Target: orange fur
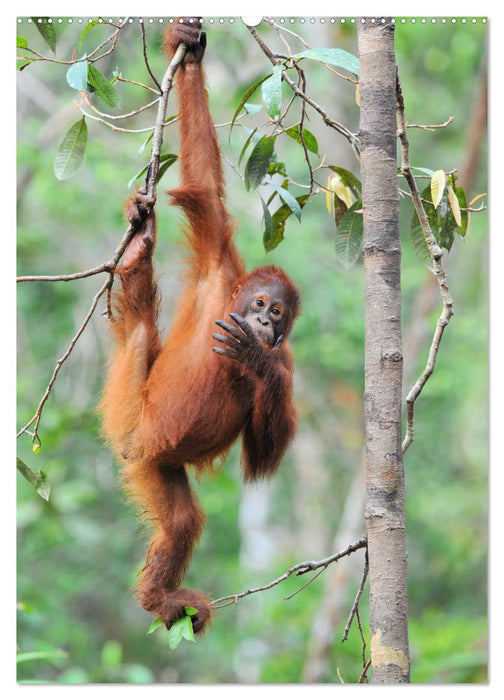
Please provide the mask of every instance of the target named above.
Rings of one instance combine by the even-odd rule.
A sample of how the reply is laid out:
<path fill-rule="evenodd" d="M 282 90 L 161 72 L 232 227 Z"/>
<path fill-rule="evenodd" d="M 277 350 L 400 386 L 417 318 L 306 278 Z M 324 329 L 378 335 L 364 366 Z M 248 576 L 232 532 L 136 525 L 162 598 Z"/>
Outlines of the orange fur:
<path fill-rule="evenodd" d="M 218 143 L 208 107 L 203 74 L 196 45 L 199 26 L 192 33 L 175 25 L 165 36 L 169 55 L 182 39 L 190 48 L 176 78 L 179 102 L 181 186 L 169 193 L 173 203 L 183 208 L 189 223 L 188 239 L 192 250 L 189 278 L 180 299 L 172 327 L 163 343 L 157 332 L 158 295 L 153 275 L 152 254 L 156 233 L 154 213 L 139 193 L 127 203 L 126 212 L 138 230 L 117 273 L 122 285 L 115 298 L 117 313 L 113 326 L 115 346 L 101 403 L 104 430 L 123 463 L 123 479 L 126 490 L 145 512 L 154 530 L 138 593 L 142 607 L 161 616 L 168 627 L 183 614 L 185 605 L 199 610 L 192 621 L 195 632 L 202 631 L 210 616 L 209 600 L 200 592 L 179 587 L 206 519 L 188 481 L 186 464 L 202 471 L 226 453 L 232 443 L 243 433 L 243 461 L 246 480 L 273 475 L 295 431 L 296 417 L 291 398 L 292 382 L 292 358 L 286 341 L 277 350 L 263 350 L 253 369 L 212 351 L 216 319 L 227 319 L 231 311 L 241 312 L 245 296 L 265 288 L 281 292 L 286 310 L 283 332 L 286 338 L 299 308 L 298 289 L 284 273 L 271 265 L 246 275 L 245 266 L 233 242 L 233 226 L 223 202 L 224 186 Z"/>

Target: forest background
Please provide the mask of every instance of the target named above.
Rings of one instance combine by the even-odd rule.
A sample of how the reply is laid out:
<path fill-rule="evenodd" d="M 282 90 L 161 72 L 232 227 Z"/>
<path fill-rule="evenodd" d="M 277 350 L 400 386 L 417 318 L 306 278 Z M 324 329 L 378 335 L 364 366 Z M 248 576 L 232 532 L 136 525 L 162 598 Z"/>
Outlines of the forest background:
<path fill-rule="evenodd" d="M 18 480 L 18 651 L 42 653 L 19 664 L 19 679 L 71 682 L 301 682 L 320 668 L 318 681 L 355 682 L 362 667 L 360 635 L 353 628 L 346 643 L 340 642 L 360 577 L 362 552 L 340 562 L 289 601 L 283 599 L 300 585 L 294 580 L 217 612 L 211 630 L 201 641 L 170 650 L 162 629 L 146 637 L 150 619 L 135 602 L 130 591 L 146 542 L 117 485 L 117 466 L 102 440 L 95 410 L 110 347 L 104 319 L 96 314 L 61 371 L 42 416 L 42 450 L 34 456 L 27 436 L 18 441 L 19 456 L 35 470 L 44 469 L 51 483 L 51 500 L 46 504 L 21 476 Z M 306 208 L 300 225 L 291 216 L 281 245 L 266 256 L 261 241 L 262 205 L 229 164 L 225 165 L 228 204 L 238 224 L 238 244 L 250 267 L 267 262 L 279 263 L 297 280 L 303 292 L 303 312 L 291 339 L 296 359 L 296 399 L 301 421 L 298 436 L 275 481 L 254 488 L 240 485 L 239 450 L 234 448 L 225 467 L 196 487 L 209 521 L 189 573 L 189 581 L 218 597 L 270 581 L 298 561 L 322 558 L 364 534 L 361 500 L 363 357 L 363 284 L 361 263 L 347 270 L 335 261 L 335 227 L 321 194 Z M 416 439 L 405 457 L 409 569 L 410 638 L 413 682 L 485 682 L 487 675 L 487 291 L 488 249 L 486 212 L 473 216 L 466 242 L 457 239 L 446 261 L 456 314 L 445 334 L 436 369 L 417 406 Z M 86 269 L 110 258 L 125 229 L 121 205 L 128 193 L 128 182 L 146 161 L 139 151 L 146 135 L 120 134 L 92 122 L 86 161 L 74 178 L 59 183 L 53 175 L 53 159 L 66 128 L 79 117 L 62 67 L 39 63 L 18 75 L 18 274 L 55 274 Z M 409 132 L 413 166 L 465 171 L 486 62 L 486 25 L 479 23 L 397 24 L 396 50 L 409 122 L 435 125 L 456 117 L 446 129 Z M 29 283 L 18 288 L 18 428 L 31 418 L 57 361 L 86 314 L 99 282 L 94 278 L 68 283 Z M 229 122 L 247 86 L 268 72 L 267 60 L 240 21 L 209 27 L 206 66 L 212 113 L 217 124 Z M 423 368 L 439 305 L 429 272 L 416 258 L 409 239 L 411 204 L 401 203 L 403 314 L 407 387 Z M 161 325 L 166 329 L 180 278 L 179 214 L 159 195 L 160 235 L 157 253 L 163 299 Z M 353 87 L 316 66 L 310 67 L 308 93 L 335 118 L 357 132 L 358 114 Z M 336 46 L 357 54 L 356 30 L 351 22 L 294 27 L 313 46 Z M 118 65 L 125 76 L 145 82 L 140 31 L 132 25 L 111 58 L 110 71 Z M 328 162 L 358 172 L 357 162 L 346 142 L 313 118 L 311 127 Z M 318 625 L 336 590 L 340 597 L 332 645 L 317 667 Z M 229 136 L 229 126 L 218 129 L 225 159 L 235 164 L 247 135 L 239 123 Z M 468 196 L 486 192 L 486 133 L 482 134 Z M 159 27 L 147 28 L 150 61 L 158 77 L 164 72 Z M 69 55 L 81 32 L 76 25 L 58 30 L 58 54 Z M 145 99 L 138 88 L 122 85 L 120 112 L 131 110 Z M 283 144 L 282 159 L 297 158 L 299 181 L 307 175 L 294 144 Z M 178 176 L 176 165 L 165 174 L 160 191 L 175 186 Z M 20 32 L 42 48 L 36 28 L 24 26 Z M 165 142 L 176 152 L 176 126 L 165 130 Z M 130 128 L 152 123 L 153 117 L 143 117 Z M 366 630 L 366 593 L 361 609 Z M 263 35 L 275 43 L 271 29 Z"/>

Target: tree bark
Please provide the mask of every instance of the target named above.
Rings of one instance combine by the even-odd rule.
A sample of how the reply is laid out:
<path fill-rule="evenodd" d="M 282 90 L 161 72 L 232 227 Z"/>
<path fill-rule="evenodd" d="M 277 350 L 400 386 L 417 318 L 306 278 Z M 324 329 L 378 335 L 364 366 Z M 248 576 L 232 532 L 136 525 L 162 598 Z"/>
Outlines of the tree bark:
<path fill-rule="evenodd" d="M 394 47 L 394 24 L 389 20 L 365 18 L 358 20 L 358 39 L 360 63 L 360 131 L 364 226 L 365 318 L 365 386 L 364 399 L 366 454 L 366 486 L 367 492 L 365 512 L 368 543 L 369 567 L 372 683 L 409 683 L 410 671 L 408 640 L 407 569 L 406 536 L 404 502 L 404 477 L 401 446 L 402 359 L 400 270 L 401 254 L 398 214 L 399 197 L 397 180 L 396 99 L 396 69 Z"/>

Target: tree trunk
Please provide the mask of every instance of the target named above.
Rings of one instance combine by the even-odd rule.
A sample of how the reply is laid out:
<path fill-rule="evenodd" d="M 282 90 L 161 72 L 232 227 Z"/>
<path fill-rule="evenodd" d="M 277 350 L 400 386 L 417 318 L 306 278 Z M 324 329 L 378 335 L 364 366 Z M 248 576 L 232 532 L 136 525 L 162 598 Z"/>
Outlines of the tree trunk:
<path fill-rule="evenodd" d="M 366 18 L 358 21 L 358 38 L 360 61 L 360 130 L 364 225 L 365 319 L 365 391 L 364 395 L 367 493 L 365 512 L 368 542 L 369 568 L 372 683 L 409 683 L 406 529 L 404 507 L 404 477 L 401 446 L 402 363 L 400 270 L 401 254 L 398 215 L 399 194 L 397 181 L 396 128 L 396 71 L 394 47 L 394 24 L 389 20 Z"/>

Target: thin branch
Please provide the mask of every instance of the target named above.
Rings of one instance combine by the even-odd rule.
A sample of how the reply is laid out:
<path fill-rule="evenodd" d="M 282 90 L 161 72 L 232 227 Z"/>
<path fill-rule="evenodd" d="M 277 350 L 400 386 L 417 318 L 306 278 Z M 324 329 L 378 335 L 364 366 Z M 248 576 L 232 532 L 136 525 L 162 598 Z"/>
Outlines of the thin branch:
<path fill-rule="evenodd" d="M 366 664 L 360 677 L 359 678 L 358 683 L 364 683 L 364 680 L 367 680 L 367 672 L 371 664 L 372 659 L 369 659 Z"/>
<path fill-rule="evenodd" d="M 305 39 L 287 27 L 278 24 L 272 19 L 274 18 L 266 17 L 265 16 L 264 21 L 271 25 L 275 30 L 280 38 L 283 40 L 280 34 L 280 31 L 287 33 L 299 40 L 306 48 L 310 48 L 309 44 L 304 40 Z M 289 54 L 290 52 L 290 48 L 287 43 Z"/>
<path fill-rule="evenodd" d="M 108 120 L 118 120 L 127 119 L 137 115 L 147 110 L 156 105 L 159 101 L 160 97 L 158 96 L 150 102 L 130 112 L 123 114 L 117 115 L 113 115 L 106 113 L 102 112 L 94 105 L 85 93 L 85 99 L 89 107 L 99 116 Z"/>
<path fill-rule="evenodd" d="M 186 50 L 185 44 L 180 44 L 163 78 L 161 86 L 161 96 L 159 101 L 152 146 L 151 154 L 151 158 L 146 181 L 146 190 L 148 195 L 155 200 L 156 196 L 156 183 L 159 172 L 160 156 L 163 138 L 163 131 L 166 115 L 168 98 L 176 71 L 183 60 Z"/>
<path fill-rule="evenodd" d="M 162 88 L 156 78 L 150 67 L 150 66 L 147 54 L 147 46 L 146 41 L 145 26 L 144 22 L 140 22 L 142 37 L 143 51 L 144 61 L 148 72 L 158 89 L 158 93 L 162 95 Z"/>
<path fill-rule="evenodd" d="M 143 83 L 129 78 L 125 78 L 119 75 L 115 77 L 117 82 L 122 82 L 140 87 L 155 94 L 159 96 L 160 92 L 156 89 Z"/>
<path fill-rule="evenodd" d="M 304 124 L 306 116 L 306 103 L 304 100 L 302 103 L 301 118 L 299 126 L 299 132 L 301 144 L 304 152 L 305 160 L 309 169 L 310 183 L 310 194 L 313 193 L 315 184 L 314 175 L 310 160 L 308 151 L 303 134 Z M 306 89 L 306 78 L 303 70 L 296 64 L 296 66 L 301 81 L 303 93 Z"/>
<path fill-rule="evenodd" d="M 278 24 L 271 18 L 264 17 L 264 21 L 271 25 L 276 31 L 279 37 L 287 47 L 289 53 L 287 58 L 291 58 L 292 54 L 290 47 L 285 40 L 280 34 L 280 30 L 293 36 L 301 42 L 306 49 L 310 49 L 310 45 L 299 35 L 291 30 L 287 27 Z M 328 64 L 321 61 L 321 64 L 328 70 L 340 78 L 357 85 L 358 81 L 340 73 Z"/>
<path fill-rule="evenodd" d="M 127 20 L 127 16 L 120 26 L 114 24 L 113 26 L 116 27 L 115 31 L 95 48 L 92 52 L 83 58 L 78 59 L 66 60 L 57 59 L 52 57 L 42 55 L 32 48 L 25 47 L 25 50 L 37 57 L 33 58 L 30 56 L 19 56 L 18 59 L 26 59 L 32 62 L 39 61 L 44 61 L 64 65 L 72 65 L 85 60 L 90 63 L 94 63 L 112 53 L 115 49 L 120 31 L 126 26 Z M 99 56 L 95 56 L 96 53 L 109 42 L 112 42 L 111 47 L 105 52 Z"/>
<path fill-rule="evenodd" d="M 329 564 L 322 567 L 304 584 L 295 591 L 284 598 L 285 601 L 292 599 L 296 595 L 307 587 L 317 578 L 324 572 Z"/>
<path fill-rule="evenodd" d="M 94 268 L 84 271 L 64 275 L 30 275 L 17 277 L 16 282 L 38 282 L 45 281 L 49 282 L 64 281 L 72 281 L 89 277 L 104 272 L 109 272 L 113 270 L 113 266 L 111 262 L 107 263 L 104 263 Z"/>
<path fill-rule="evenodd" d="M 93 301 L 89 310 L 85 317 L 83 322 L 71 341 L 67 349 L 61 358 L 57 362 L 51 378 L 47 386 L 44 394 L 40 402 L 34 415 L 26 425 L 17 433 L 17 437 L 23 434 L 30 427 L 34 424 L 33 433 L 30 433 L 33 440 L 37 440 L 40 445 L 40 440 L 38 436 L 38 429 L 40 422 L 43 408 L 50 394 L 59 372 L 62 366 L 70 355 L 75 345 L 88 323 L 96 308 L 98 302 L 100 298 L 108 288 L 109 282 L 108 279 L 98 291 L 95 295 Z"/>
<path fill-rule="evenodd" d="M 359 602 L 362 595 L 369 570 L 369 559 L 367 550 L 366 548 L 364 568 L 362 576 L 352 608 L 346 625 L 344 631 L 343 639 L 340 641 L 344 642 L 348 639 L 348 635 L 354 616 L 358 611 Z"/>
<path fill-rule="evenodd" d="M 398 135 L 400 140 L 402 160 L 401 171 L 405 178 L 411 191 L 413 204 L 421 226 L 433 265 L 433 269 L 437 279 L 443 306 L 441 314 L 437 322 L 430 349 L 426 366 L 424 370 L 406 397 L 407 414 L 406 423 L 406 432 L 402 446 L 403 455 L 414 440 L 414 418 L 415 402 L 429 378 L 433 373 L 442 336 L 445 328 L 453 314 L 453 301 L 450 295 L 445 271 L 442 261 L 443 252 L 437 243 L 430 227 L 415 179 L 411 171 L 409 156 L 409 144 L 406 133 L 406 126 L 404 112 L 404 103 L 400 81 L 397 74 L 397 97 L 396 108 L 398 127 Z"/>
<path fill-rule="evenodd" d="M 330 118 L 326 112 L 310 97 L 300 90 L 294 81 L 283 71 L 282 78 L 300 98 L 314 108 L 320 115 L 326 124 L 340 133 L 348 140 L 358 159 L 359 155 L 359 142 L 357 136 L 351 132 L 340 123 Z M 273 65 L 279 63 L 272 52 L 265 43 L 258 33 L 254 26 L 246 26 L 263 51 Z"/>
<path fill-rule="evenodd" d="M 299 563 L 293 566 L 281 576 L 267 584 L 239 593 L 225 596 L 212 601 L 211 606 L 216 609 L 237 603 L 240 599 L 252 594 L 270 589 L 284 581 L 293 574 L 299 575 L 303 575 L 311 571 L 315 571 L 320 568 L 325 569 L 330 564 L 337 561 L 342 558 L 349 555 L 358 550 L 367 546 L 367 542 L 366 538 L 361 538 L 357 542 L 343 550 L 324 559 L 319 561 L 308 561 Z"/>
<path fill-rule="evenodd" d="M 130 129 L 116 126 L 105 119 L 102 118 L 89 113 L 81 106 L 83 105 L 74 101 L 75 106 L 78 108 L 85 117 L 91 120 L 96 121 L 106 126 L 112 130 L 117 132 L 126 133 L 144 133 L 153 131 L 155 127 L 147 127 L 139 129 Z"/>
<path fill-rule="evenodd" d="M 416 128 L 428 130 L 432 130 L 444 128 L 448 126 L 448 125 L 452 123 L 455 117 L 451 115 L 444 123 L 435 125 L 428 125 L 412 124 L 406 123 L 406 128 Z"/>

